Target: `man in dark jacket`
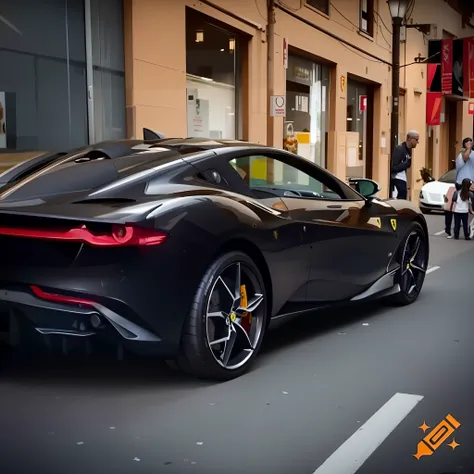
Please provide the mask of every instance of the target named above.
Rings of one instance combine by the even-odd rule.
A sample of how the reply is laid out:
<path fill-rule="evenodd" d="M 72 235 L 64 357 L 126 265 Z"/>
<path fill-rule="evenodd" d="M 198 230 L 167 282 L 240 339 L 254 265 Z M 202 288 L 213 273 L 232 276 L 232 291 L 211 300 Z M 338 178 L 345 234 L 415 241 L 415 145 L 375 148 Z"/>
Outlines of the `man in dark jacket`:
<path fill-rule="evenodd" d="M 392 183 L 391 188 L 395 187 L 397 191 L 397 199 L 407 199 L 407 174 L 406 170 L 410 168 L 411 166 L 412 149 L 416 147 L 419 141 L 419 133 L 413 130 L 408 132 L 406 139 L 406 141 L 399 145 L 397 145 L 393 151 L 391 159 L 391 173 Z"/>

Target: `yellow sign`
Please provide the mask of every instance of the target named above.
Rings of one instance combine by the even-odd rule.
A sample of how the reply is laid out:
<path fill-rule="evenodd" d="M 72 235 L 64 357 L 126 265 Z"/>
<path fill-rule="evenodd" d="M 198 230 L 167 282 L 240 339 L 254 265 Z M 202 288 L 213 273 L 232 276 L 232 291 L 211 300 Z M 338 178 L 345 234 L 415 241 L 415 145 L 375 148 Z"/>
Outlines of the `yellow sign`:
<path fill-rule="evenodd" d="M 381 225 L 381 220 L 380 218 L 376 218 L 376 224 L 378 228 L 381 228 L 382 224 Z"/>
<path fill-rule="evenodd" d="M 397 228 L 397 220 L 395 219 L 390 219 L 390 222 L 392 227 L 395 232 Z"/>
<path fill-rule="evenodd" d="M 340 78 L 340 86 L 341 92 L 344 92 L 345 90 L 345 86 L 346 80 L 345 76 L 341 75 Z"/>
<path fill-rule="evenodd" d="M 454 432 L 462 424 L 449 414 L 419 442 L 417 446 L 417 452 L 413 456 L 418 460 L 423 456 L 431 456 Z M 454 450 L 459 445 L 454 438 L 448 446 Z M 425 433 L 430 427 L 425 422 L 419 427 Z"/>

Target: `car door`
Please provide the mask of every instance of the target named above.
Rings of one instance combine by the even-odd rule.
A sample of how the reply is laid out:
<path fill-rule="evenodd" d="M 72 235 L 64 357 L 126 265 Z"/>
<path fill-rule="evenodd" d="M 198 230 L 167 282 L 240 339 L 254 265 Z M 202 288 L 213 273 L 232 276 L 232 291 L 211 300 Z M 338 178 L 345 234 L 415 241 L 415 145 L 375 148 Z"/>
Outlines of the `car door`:
<path fill-rule="evenodd" d="M 291 219 L 289 212 L 279 195 L 274 193 L 256 189 L 252 191 L 249 186 L 252 177 L 260 176 L 262 172 L 262 162 L 252 158 L 247 147 L 239 149 L 230 153 L 226 148 L 215 151 L 215 158 L 206 158 L 201 161 L 193 161 L 193 165 L 209 182 L 238 194 L 249 197 L 249 203 L 256 204 L 267 210 L 264 215 L 268 216 L 268 210 L 278 211 L 278 217 L 263 219 L 258 238 L 255 234 L 251 237 L 258 240 L 257 245 L 263 252 L 271 274 L 273 278 L 273 311 L 278 312 L 281 307 L 287 303 L 306 303 L 306 287 L 310 270 L 310 252 L 303 234 L 303 225 Z"/>
<path fill-rule="evenodd" d="M 250 155 L 250 161 L 257 162 L 258 175 L 248 181 L 248 185 L 254 193 L 273 193 L 280 197 L 287 207 L 291 220 L 302 228 L 304 241 L 309 252 L 310 268 L 306 290 L 306 299 L 311 302 L 336 301 L 350 298 L 364 291 L 370 284 L 383 275 L 396 244 L 396 235 L 390 224 L 390 217 L 393 211 L 390 206 L 376 203 L 371 204 L 348 186 L 335 178 L 331 174 L 302 158 L 283 152 Z"/>

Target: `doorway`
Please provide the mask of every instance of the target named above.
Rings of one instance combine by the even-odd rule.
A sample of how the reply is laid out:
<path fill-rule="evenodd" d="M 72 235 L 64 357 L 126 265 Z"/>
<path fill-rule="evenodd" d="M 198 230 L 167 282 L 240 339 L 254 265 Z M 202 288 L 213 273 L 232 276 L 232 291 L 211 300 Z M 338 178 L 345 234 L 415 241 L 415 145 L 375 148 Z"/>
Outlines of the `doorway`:
<path fill-rule="evenodd" d="M 349 155 L 346 163 L 346 177 L 357 177 L 372 178 L 373 162 L 373 123 L 373 114 L 374 91 L 371 85 L 353 80 L 349 77 L 348 81 L 346 129 L 347 132 L 354 132 L 358 134 L 357 150 L 355 154 L 348 151 Z"/>
<path fill-rule="evenodd" d="M 446 100 L 445 105 L 445 119 L 448 125 L 447 147 L 445 147 L 445 151 L 446 155 L 444 159 L 444 166 L 443 168 L 447 170 L 455 167 L 455 159 L 457 155 L 458 151 L 457 122 L 457 101 L 450 100 Z"/>

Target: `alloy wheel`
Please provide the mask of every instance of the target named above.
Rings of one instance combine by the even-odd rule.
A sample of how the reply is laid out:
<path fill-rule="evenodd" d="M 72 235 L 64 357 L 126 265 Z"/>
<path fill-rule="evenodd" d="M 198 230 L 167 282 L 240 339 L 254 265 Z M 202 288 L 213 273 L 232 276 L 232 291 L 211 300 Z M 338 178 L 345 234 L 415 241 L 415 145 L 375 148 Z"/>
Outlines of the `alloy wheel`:
<path fill-rule="evenodd" d="M 409 297 L 413 297 L 421 291 L 427 268 L 427 251 L 423 234 L 417 230 L 413 230 L 406 239 L 402 256 L 400 285 L 402 292 L 406 294 Z"/>
<path fill-rule="evenodd" d="M 251 267 L 242 262 L 235 262 L 225 268 L 215 280 L 210 291 L 206 309 L 205 320 L 206 343 L 215 361 L 223 368 L 229 370 L 234 370 L 243 366 L 252 356 L 262 335 L 264 327 L 264 313 L 265 309 L 263 292 L 258 279 Z"/>

